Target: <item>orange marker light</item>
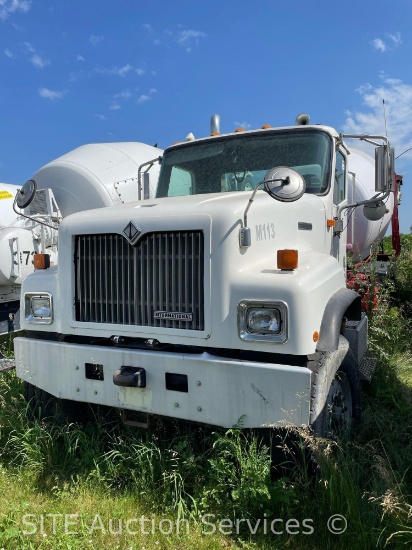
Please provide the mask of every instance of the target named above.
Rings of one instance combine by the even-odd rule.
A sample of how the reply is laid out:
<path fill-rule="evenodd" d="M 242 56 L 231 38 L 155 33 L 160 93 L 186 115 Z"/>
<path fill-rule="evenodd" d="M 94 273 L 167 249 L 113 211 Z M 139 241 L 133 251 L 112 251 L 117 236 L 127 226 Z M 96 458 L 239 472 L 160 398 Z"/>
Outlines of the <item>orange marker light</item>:
<path fill-rule="evenodd" d="M 271 125 L 269 124 L 265 124 L 260 128 L 265 129 L 271 128 Z"/>
<path fill-rule="evenodd" d="M 213 132 L 209 135 L 211 136 L 215 136 L 220 135 L 220 132 Z"/>
<path fill-rule="evenodd" d="M 293 270 L 297 268 L 298 264 L 298 250 L 285 249 L 283 250 L 277 250 L 277 268 L 281 270 Z"/>
<path fill-rule="evenodd" d="M 238 127 L 240 128 L 237 128 L 233 131 L 236 133 L 243 132 L 246 130 L 242 127 Z"/>
<path fill-rule="evenodd" d="M 50 255 L 48 254 L 34 254 L 33 260 L 35 269 L 46 269 L 50 267 Z"/>
<path fill-rule="evenodd" d="M 335 220 L 333 219 L 327 219 L 327 226 L 328 228 L 336 226 L 335 225 Z"/>
<path fill-rule="evenodd" d="M 316 342 L 319 340 L 319 334 L 316 330 L 313 334 L 313 341 Z"/>
<path fill-rule="evenodd" d="M 181 141 L 176 141 L 171 144 L 174 145 L 182 143 Z"/>

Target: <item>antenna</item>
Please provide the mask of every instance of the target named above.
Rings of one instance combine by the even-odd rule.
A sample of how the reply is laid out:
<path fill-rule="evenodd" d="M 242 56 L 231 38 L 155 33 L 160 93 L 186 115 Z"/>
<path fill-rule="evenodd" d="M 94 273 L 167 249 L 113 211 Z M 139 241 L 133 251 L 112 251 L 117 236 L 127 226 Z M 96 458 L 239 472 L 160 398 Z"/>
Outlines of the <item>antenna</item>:
<path fill-rule="evenodd" d="M 383 106 L 384 116 L 385 128 L 385 132 L 386 138 L 388 138 L 387 125 L 386 110 L 385 101 L 384 99 L 382 100 Z"/>

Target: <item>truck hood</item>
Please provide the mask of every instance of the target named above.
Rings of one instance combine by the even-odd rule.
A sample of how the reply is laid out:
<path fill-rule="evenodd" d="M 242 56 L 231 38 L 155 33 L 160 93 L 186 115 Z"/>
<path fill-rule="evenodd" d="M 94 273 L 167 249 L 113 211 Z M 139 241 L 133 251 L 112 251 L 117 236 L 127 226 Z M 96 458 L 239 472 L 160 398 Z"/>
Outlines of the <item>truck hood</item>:
<path fill-rule="evenodd" d="M 118 232 L 121 233 L 124 227 L 123 223 L 131 221 L 142 224 L 141 231 L 152 231 L 158 228 L 146 225 L 150 220 L 157 226 L 159 221 L 172 217 L 177 217 L 183 220 L 193 216 L 206 216 L 215 221 L 225 221 L 230 226 L 237 220 L 243 220 L 244 213 L 252 193 L 247 191 L 245 192 L 221 193 L 161 198 L 148 200 L 141 202 L 133 202 L 117 206 L 80 212 L 67 217 L 62 223 L 61 229 L 71 226 L 95 224 L 99 225 L 103 222 L 119 220 Z M 248 219 L 252 223 L 267 223 L 275 218 L 283 225 L 287 225 L 289 221 L 294 221 L 293 226 L 297 228 L 299 223 L 315 223 L 326 218 L 324 201 L 316 195 L 306 194 L 298 201 L 290 203 L 284 203 L 274 200 L 264 190 L 259 190 L 256 194 L 254 202 L 249 210 Z"/>

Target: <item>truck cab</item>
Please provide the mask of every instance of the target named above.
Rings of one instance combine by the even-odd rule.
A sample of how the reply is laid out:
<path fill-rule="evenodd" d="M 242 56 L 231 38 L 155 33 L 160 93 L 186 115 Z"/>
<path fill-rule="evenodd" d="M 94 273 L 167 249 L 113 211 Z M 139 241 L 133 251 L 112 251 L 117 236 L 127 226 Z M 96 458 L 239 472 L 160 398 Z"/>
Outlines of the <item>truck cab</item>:
<path fill-rule="evenodd" d="M 341 214 L 348 204 L 348 149 L 335 129 L 321 125 L 300 125 L 212 136 L 173 145 L 163 153 L 156 197 L 150 200 L 77 213 L 64 219 L 59 229 L 59 266 L 37 270 L 23 282 L 22 299 L 24 338 L 15 338 L 16 369 L 34 399 L 46 398 L 107 405 L 121 409 L 126 419 L 130 410 L 230 428 L 237 423 L 246 428 L 310 425 L 318 435 L 328 435 L 334 426 L 346 427 L 360 420 L 359 339 L 345 338 L 345 320 L 361 325 L 363 344 L 367 334 L 367 322 L 361 315 L 359 294 L 346 288 L 347 226 Z"/>

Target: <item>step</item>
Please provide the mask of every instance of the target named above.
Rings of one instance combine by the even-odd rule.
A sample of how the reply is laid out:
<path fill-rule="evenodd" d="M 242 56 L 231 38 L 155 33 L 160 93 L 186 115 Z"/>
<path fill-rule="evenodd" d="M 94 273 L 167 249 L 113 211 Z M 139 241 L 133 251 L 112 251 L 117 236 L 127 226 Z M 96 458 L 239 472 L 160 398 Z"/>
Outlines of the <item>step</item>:
<path fill-rule="evenodd" d="M 15 362 L 14 358 L 0 358 L 0 372 L 7 371 L 15 368 Z"/>
<path fill-rule="evenodd" d="M 368 356 L 366 355 L 363 359 L 359 365 L 359 369 L 361 381 L 365 381 L 370 382 L 374 373 L 376 366 L 377 362 L 377 358 Z"/>

